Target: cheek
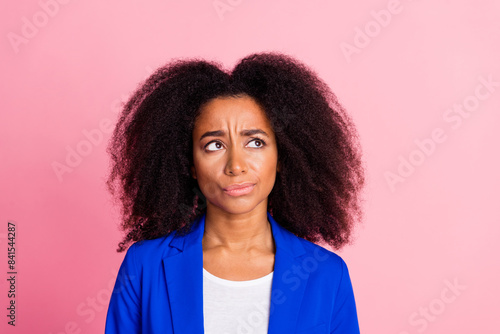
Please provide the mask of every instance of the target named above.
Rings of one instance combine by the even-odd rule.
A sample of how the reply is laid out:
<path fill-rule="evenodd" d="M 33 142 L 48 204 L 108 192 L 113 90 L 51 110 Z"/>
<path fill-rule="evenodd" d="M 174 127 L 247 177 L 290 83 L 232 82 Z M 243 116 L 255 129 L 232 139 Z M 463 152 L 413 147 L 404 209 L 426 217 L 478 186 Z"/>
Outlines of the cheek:
<path fill-rule="evenodd" d="M 217 181 L 218 177 L 215 175 L 208 173 L 202 171 L 207 171 L 207 169 L 201 169 L 202 172 L 198 174 L 198 179 L 197 177 L 198 184 L 202 192 L 205 196 L 205 197 L 210 198 L 219 193 L 220 191 Z"/>
<path fill-rule="evenodd" d="M 261 179 L 262 182 L 272 181 L 275 177 L 276 173 L 276 166 L 277 162 L 275 156 L 271 156 L 266 159 L 264 159 L 253 165 L 254 169 L 257 173 Z"/>

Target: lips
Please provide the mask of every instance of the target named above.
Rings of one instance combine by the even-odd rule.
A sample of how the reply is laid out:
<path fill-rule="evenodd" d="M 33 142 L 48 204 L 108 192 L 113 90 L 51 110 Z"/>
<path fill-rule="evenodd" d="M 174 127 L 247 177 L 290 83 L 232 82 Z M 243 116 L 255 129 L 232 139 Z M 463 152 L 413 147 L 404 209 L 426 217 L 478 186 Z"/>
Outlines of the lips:
<path fill-rule="evenodd" d="M 244 182 L 246 183 L 234 184 L 224 188 L 222 188 L 226 191 L 230 191 L 238 189 L 246 188 L 247 187 L 252 186 L 255 184 L 250 182 Z"/>
<path fill-rule="evenodd" d="M 225 193 L 231 196 L 240 196 L 245 195 L 251 192 L 254 188 L 255 184 L 247 182 L 248 183 L 234 184 L 229 186 L 225 188 L 224 189 Z"/>

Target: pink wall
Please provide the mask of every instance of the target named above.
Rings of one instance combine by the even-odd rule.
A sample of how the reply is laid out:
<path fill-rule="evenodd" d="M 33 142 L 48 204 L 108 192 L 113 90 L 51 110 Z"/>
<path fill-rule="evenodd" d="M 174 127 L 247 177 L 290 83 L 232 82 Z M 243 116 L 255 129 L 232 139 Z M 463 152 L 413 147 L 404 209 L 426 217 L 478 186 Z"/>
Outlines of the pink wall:
<path fill-rule="evenodd" d="M 1 11 L 0 180 L 0 250 L 1 254 L 0 325 L 1 333 L 102 333 L 110 292 L 123 255 L 114 251 L 121 236 L 117 229 L 119 211 L 111 205 L 103 184 L 108 162 L 104 147 L 117 116 L 117 105 L 153 69 L 176 57 L 197 56 L 223 61 L 228 67 L 250 52 L 276 50 L 292 54 L 315 69 L 340 98 L 358 125 L 368 170 L 364 224 L 356 231 L 357 241 L 340 252 L 351 270 L 362 333 L 494 333 L 500 325 L 500 256 L 499 166 L 500 112 L 500 6 L 498 1 L 406 1 L 263 1 L 225 0 L 215 1 L 107 1 L 29 0 L 4 2 Z M 16 328 L 7 325 L 7 221 L 17 222 Z M 53 164 L 66 165 L 67 171 L 57 176 Z M 67 160 L 72 150 L 80 151 L 84 155 Z M 218 12 L 215 5 L 225 4 L 226 11 Z"/>

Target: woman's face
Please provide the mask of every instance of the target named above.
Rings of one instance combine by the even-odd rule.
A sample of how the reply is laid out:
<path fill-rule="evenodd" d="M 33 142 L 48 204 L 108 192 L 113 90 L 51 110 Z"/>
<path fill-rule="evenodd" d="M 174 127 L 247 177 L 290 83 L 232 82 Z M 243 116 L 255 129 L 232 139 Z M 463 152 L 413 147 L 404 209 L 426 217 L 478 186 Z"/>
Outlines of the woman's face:
<path fill-rule="evenodd" d="M 274 185 L 276 176 L 278 155 L 277 146 L 274 133 L 265 113 L 252 97 L 245 95 L 237 98 L 229 97 L 219 97 L 211 100 L 202 106 L 200 115 L 195 122 L 193 133 L 193 160 L 194 164 L 191 168 L 192 175 L 197 181 L 201 191 L 206 197 L 208 207 L 214 206 L 226 212 L 235 214 L 249 212 L 259 206 L 267 210 L 267 199 Z M 235 190 L 226 188 L 243 183 L 247 184 L 246 188 Z"/>

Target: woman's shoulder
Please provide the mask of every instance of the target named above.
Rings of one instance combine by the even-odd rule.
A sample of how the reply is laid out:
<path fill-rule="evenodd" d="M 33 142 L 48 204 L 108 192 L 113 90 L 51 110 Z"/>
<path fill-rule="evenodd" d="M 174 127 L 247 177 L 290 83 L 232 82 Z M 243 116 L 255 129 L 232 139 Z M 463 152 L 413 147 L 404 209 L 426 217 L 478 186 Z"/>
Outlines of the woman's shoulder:
<path fill-rule="evenodd" d="M 153 239 L 149 239 L 137 241 L 132 244 L 127 250 L 127 254 L 131 253 L 130 254 L 139 262 L 150 260 L 160 259 L 168 255 L 170 249 L 169 245 L 175 234 L 175 231 L 166 235 Z"/>
<path fill-rule="evenodd" d="M 314 266 L 317 265 L 327 272 L 331 273 L 338 273 L 342 274 L 344 270 L 347 270 L 347 266 L 346 263 L 342 257 L 336 253 L 317 244 L 303 238 L 295 236 L 299 241 L 304 248 L 305 252 L 302 259 L 302 263 L 306 264 L 308 261 L 310 266 Z"/>
<path fill-rule="evenodd" d="M 296 256 L 298 255 L 302 257 L 302 262 L 306 261 L 317 262 L 321 262 L 323 266 L 327 265 L 332 269 L 342 270 L 345 265 L 345 263 L 341 256 L 332 251 L 293 233 L 279 224 L 275 224 L 274 226 L 278 227 L 279 234 L 276 235 L 280 238 L 278 241 L 283 243 L 282 247 L 286 248 L 292 252 Z"/>

